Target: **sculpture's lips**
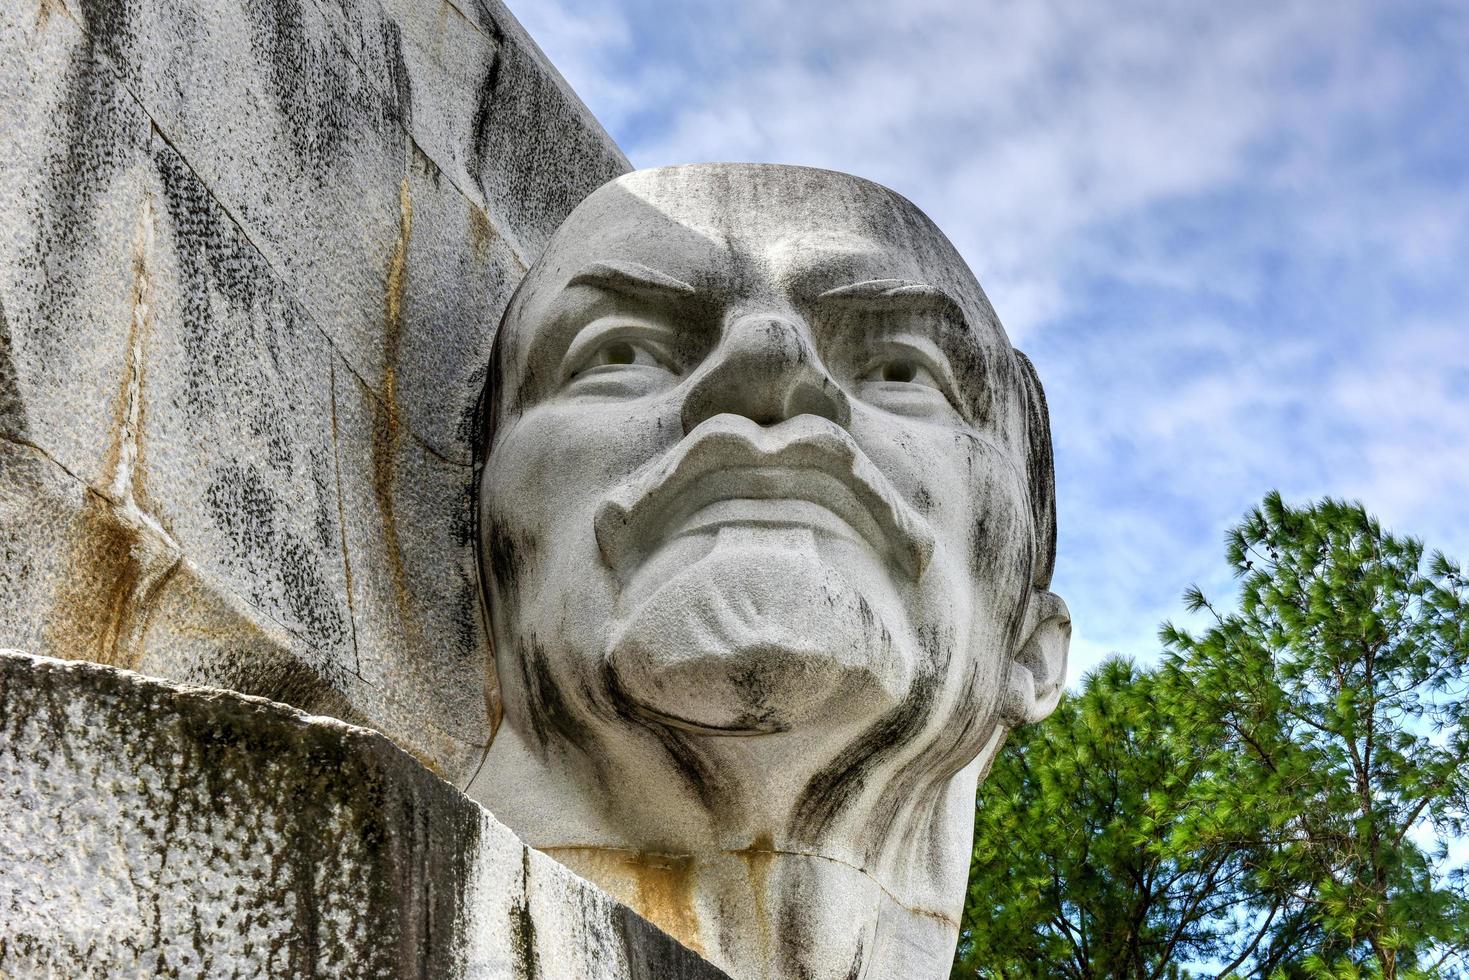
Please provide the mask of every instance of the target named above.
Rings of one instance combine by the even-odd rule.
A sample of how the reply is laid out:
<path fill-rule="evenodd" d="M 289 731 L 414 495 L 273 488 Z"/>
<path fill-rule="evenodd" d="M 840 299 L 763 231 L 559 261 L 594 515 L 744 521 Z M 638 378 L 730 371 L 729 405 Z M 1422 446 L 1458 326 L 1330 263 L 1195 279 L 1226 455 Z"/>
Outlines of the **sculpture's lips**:
<path fill-rule="evenodd" d="M 844 431 L 814 416 L 798 416 L 768 429 L 740 416 L 719 415 L 699 425 L 671 454 L 618 489 L 598 507 L 594 520 L 597 539 L 604 558 L 613 569 L 624 569 L 678 534 L 704 527 L 733 524 L 806 527 L 863 540 L 879 555 L 894 561 L 914 580 L 921 576 L 932 554 L 935 540 L 925 521 L 893 490 L 887 480 Z"/>

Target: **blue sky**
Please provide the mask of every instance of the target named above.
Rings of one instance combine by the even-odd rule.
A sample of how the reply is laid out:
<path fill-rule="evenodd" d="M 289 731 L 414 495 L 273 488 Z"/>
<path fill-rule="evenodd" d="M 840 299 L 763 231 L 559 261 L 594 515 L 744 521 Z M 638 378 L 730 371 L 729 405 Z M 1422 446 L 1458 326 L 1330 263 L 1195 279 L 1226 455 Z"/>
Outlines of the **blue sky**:
<path fill-rule="evenodd" d="M 512 9 L 637 166 L 709 160 L 773 161 L 826 167 L 870 177 L 910 197 L 946 230 L 975 270 L 1016 344 L 1032 356 L 1048 389 L 1055 435 L 1061 532 L 1055 585 L 1074 613 L 1073 680 L 1112 650 L 1152 659 L 1160 621 L 1184 618 L 1179 595 L 1195 581 L 1216 599 L 1233 596 L 1221 545 L 1226 529 L 1273 487 L 1297 502 L 1327 494 L 1360 499 L 1389 526 L 1469 562 L 1469 0 L 1446 2 L 1095 0 L 852 0 L 839 4 L 800 0 L 511 0 Z"/>

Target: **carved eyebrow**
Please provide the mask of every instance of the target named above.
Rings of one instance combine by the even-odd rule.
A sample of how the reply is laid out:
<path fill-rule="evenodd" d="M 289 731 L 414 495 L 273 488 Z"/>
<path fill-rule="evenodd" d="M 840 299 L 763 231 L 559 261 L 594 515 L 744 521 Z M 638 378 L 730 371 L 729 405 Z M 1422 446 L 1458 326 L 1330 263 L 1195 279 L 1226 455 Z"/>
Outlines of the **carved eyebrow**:
<path fill-rule="evenodd" d="M 819 294 L 818 300 L 857 306 L 886 306 L 896 302 L 901 304 L 918 306 L 935 305 L 946 306 L 957 312 L 963 311 L 961 305 L 950 294 L 936 286 L 913 280 L 888 278 L 868 280 L 834 288 Z"/>
<path fill-rule="evenodd" d="M 696 293 L 695 287 L 667 274 L 636 262 L 617 260 L 600 260 L 589 264 L 574 275 L 568 282 L 568 286 L 589 285 L 608 290 L 640 297 L 653 296 L 688 296 Z"/>

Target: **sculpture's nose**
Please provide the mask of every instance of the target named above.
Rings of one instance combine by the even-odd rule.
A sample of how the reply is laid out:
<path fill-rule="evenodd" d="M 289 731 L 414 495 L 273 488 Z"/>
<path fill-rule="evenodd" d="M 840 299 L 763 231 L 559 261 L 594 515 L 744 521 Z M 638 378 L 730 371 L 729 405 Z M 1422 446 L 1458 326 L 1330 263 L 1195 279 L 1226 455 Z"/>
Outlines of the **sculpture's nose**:
<path fill-rule="evenodd" d="M 742 415 L 761 425 L 774 425 L 801 414 L 818 415 L 846 428 L 852 412 L 846 395 L 824 367 L 799 326 L 787 318 L 766 314 L 753 314 L 742 317 L 730 326 L 719 348 L 712 355 L 714 361 L 696 381 L 681 410 L 685 433 L 707 419 L 722 413 Z"/>

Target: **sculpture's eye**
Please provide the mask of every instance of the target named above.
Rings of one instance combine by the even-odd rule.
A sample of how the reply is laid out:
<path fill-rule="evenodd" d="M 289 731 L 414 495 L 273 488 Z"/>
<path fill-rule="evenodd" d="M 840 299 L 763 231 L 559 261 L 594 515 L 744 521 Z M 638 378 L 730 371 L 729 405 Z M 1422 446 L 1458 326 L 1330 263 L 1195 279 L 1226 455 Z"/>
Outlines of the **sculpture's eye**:
<path fill-rule="evenodd" d="M 932 420 L 957 418 L 953 370 L 946 356 L 931 340 L 920 336 L 889 337 L 873 344 L 853 377 L 856 395 L 869 405 L 895 414 Z"/>
<path fill-rule="evenodd" d="M 865 382 L 914 385 L 937 389 L 941 387 L 933 372 L 926 366 L 914 359 L 895 357 L 881 360 L 870 366 L 858 380 Z"/>
<path fill-rule="evenodd" d="M 632 364 L 636 362 L 639 351 L 632 345 L 624 341 L 617 341 L 602 348 L 597 359 L 599 364 L 618 365 Z"/>
<path fill-rule="evenodd" d="M 670 346 L 674 338 L 672 332 L 655 321 L 617 315 L 602 318 L 586 325 L 572 341 L 564 357 L 561 376 L 564 389 L 569 396 L 581 398 L 634 398 L 665 389 L 677 382 L 681 372 Z"/>
<path fill-rule="evenodd" d="M 661 346 L 645 340 L 629 338 L 611 338 L 592 349 L 571 371 L 570 378 L 576 379 L 601 370 L 631 367 L 644 367 L 668 370 L 667 358 Z"/>

